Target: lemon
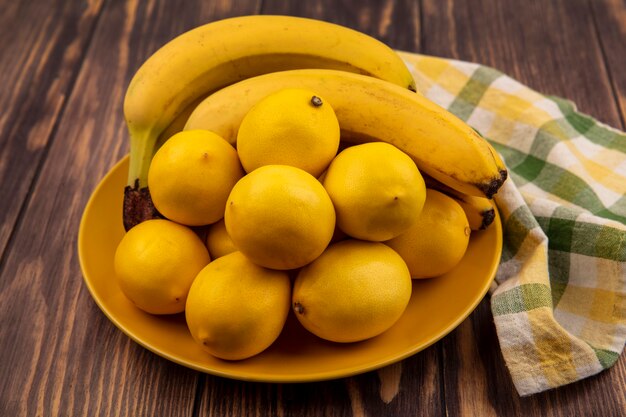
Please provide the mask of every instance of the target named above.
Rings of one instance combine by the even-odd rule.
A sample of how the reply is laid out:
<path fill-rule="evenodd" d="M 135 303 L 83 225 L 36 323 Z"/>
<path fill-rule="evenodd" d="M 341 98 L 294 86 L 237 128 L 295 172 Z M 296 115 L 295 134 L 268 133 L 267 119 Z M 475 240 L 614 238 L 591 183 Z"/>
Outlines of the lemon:
<path fill-rule="evenodd" d="M 410 157 L 390 144 L 384 143 L 368 143 L 347 148 L 334 159 L 328 169 L 323 183 L 336 209 L 338 226 L 347 234 L 358 239 L 377 241 L 384 241 L 399 235 L 406 230 L 417 220 L 425 200 L 425 183 L 417 167 Z"/>
<path fill-rule="evenodd" d="M 247 358 L 262 352 L 274 342 L 282 330 L 289 310 L 290 298 L 290 281 L 287 272 L 266 269 L 255 265 L 239 252 L 233 252 L 214 261 L 199 273 L 190 290 L 186 305 L 186 320 L 192 337 L 212 355 L 223 359 L 236 360 Z"/>
<path fill-rule="evenodd" d="M 210 257 L 200 238 L 189 228 L 167 220 L 148 220 L 134 227 L 125 234 L 118 246 L 114 258 L 114 267 L 121 290 L 137 307 L 151 314 L 169 314 L 183 312 L 189 289 L 195 277 L 210 261 Z"/>
<path fill-rule="evenodd" d="M 426 202 L 419 218 L 405 233 L 385 243 L 399 253 L 407 264 L 413 278 L 427 278 L 442 275 L 455 267 L 463 257 L 468 245 L 471 232 L 465 212 L 455 200 L 438 191 L 427 189 Z"/>
<path fill-rule="evenodd" d="M 401 316 L 409 302 L 412 290 L 411 278 L 406 264 L 397 253 L 382 243 L 361 241 L 352 239 L 333 244 L 316 260 L 302 269 L 296 278 L 292 299 L 292 306 L 296 316 L 306 329 L 324 339 L 337 342 L 352 342 L 374 337 L 391 327 Z"/>
<path fill-rule="evenodd" d="M 316 177 L 322 173 L 337 153 L 340 135 L 339 124 L 330 103 L 312 91 L 304 89 L 285 89 L 269 95 L 259 102 L 246 114 L 239 128 L 237 138 L 237 149 L 243 166 L 248 173 L 261 166 L 274 164 L 295 166 L 306 171 Z"/>
<path fill-rule="evenodd" d="M 206 239 L 207 247 L 212 258 L 215 259 L 236 251 L 237 250 L 232 241 L 225 227 L 224 219 L 221 220 L 211 225 L 208 230 Z"/>
<path fill-rule="evenodd" d="M 215 133 L 204 130 L 191 130 L 181 132 L 173 136 L 156 152 L 149 168 L 148 183 L 152 199 L 157 210 L 169 219 L 185 225 L 196 226 L 214 223 L 223 217 L 226 200 L 233 186 L 244 174 L 235 149 L 226 141 Z"/>
<path fill-rule="evenodd" d="M 335 223 L 335 213 L 331 200 L 323 187 L 313 176 L 298 168 L 281 165 L 267 165 L 259 168 L 248 174 L 237 183 L 228 198 L 225 215 L 225 226 L 235 246 L 255 263 L 264 267 L 282 270 L 298 268 L 314 260 L 324 251 L 333 235 Z"/>

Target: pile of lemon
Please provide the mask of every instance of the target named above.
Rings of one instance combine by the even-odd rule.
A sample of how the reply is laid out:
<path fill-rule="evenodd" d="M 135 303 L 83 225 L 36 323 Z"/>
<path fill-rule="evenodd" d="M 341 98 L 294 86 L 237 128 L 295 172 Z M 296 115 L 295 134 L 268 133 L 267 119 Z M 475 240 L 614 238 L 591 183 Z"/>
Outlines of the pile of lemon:
<path fill-rule="evenodd" d="M 148 184 L 155 207 L 167 220 L 149 220 L 134 227 L 122 238 L 115 255 L 115 269 L 122 292 L 139 308 L 151 314 L 170 314 L 184 312 L 191 336 L 211 354 L 222 359 L 242 359 L 261 353 L 278 338 L 291 308 L 302 325 L 316 336 L 335 342 L 353 342 L 377 336 L 393 325 L 402 315 L 411 298 L 412 278 L 434 277 L 448 272 L 462 259 L 468 245 L 470 230 L 465 212 L 453 198 L 427 188 L 412 158 L 387 143 L 365 143 L 340 150 L 340 126 L 330 103 L 310 90 L 288 89 L 269 95 L 248 112 L 238 131 L 236 149 L 211 131 L 194 130 L 177 133 L 158 150 L 150 166 Z M 205 243 L 190 226 L 209 226 Z"/>

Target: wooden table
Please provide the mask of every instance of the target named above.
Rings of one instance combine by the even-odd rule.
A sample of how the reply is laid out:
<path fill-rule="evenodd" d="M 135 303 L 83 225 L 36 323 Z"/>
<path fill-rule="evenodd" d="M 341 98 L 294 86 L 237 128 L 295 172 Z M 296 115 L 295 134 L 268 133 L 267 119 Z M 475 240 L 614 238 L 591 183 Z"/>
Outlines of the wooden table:
<path fill-rule="evenodd" d="M 518 398 L 503 362 L 487 300 L 448 337 L 413 357 L 378 371 L 335 381 L 301 384 L 270 384 L 241 382 L 207 375 L 176 365 L 140 347 L 110 323 L 97 307 L 82 281 L 76 247 L 78 224 L 88 196 L 103 176 L 129 149 L 122 111 L 123 94 L 132 75 L 149 54 L 177 34 L 198 25 L 229 16 L 247 14 L 287 14 L 313 17 L 346 25 L 376 36 L 395 48 L 472 61 L 493 66 L 540 91 L 574 100 L 581 110 L 616 128 L 626 128 L 626 4 L 623 0 L 477 1 L 328 1 L 286 2 L 278 0 L 198 1 L 17 1 L 1 0 L 0 5 L 0 197 L 0 416 L 265 416 L 415 416 L 512 416 L 617 416 L 626 410 L 626 359 L 623 354 L 614 368 L 581 382 L 527 398 Z"/>

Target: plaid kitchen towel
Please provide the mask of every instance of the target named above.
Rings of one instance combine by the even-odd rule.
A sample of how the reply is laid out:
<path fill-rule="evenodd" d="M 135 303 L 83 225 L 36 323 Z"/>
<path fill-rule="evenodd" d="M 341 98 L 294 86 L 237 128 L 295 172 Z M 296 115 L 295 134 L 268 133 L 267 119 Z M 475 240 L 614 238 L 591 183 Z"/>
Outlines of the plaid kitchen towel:
<path fill-rule="evenodd" d="M 525 396 L 576 381 L 597 373 L 613 365 L 623 350 L 626 334 L 626 135 L 578 112 L 572 102 L 538 93 L 493 69 L 470 63 L 405 53 L 401 54 L 417 81 L 418 89 L 430 99 L 451 111 L 483 134 L 503 157 L 511 177 L 495 197 L 503 220 L 504 248 L 491 299 L 491 306 L 503 356 L 519 394 Z"/>

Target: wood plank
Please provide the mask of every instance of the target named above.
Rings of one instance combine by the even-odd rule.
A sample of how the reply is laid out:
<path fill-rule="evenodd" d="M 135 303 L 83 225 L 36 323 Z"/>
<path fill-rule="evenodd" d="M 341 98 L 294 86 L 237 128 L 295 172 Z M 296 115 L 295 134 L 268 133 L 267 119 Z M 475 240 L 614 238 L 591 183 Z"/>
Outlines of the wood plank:
<path fill-rule="evenodd" d="M 419 2 L 408 0 L 357 1 L 353 2 L 348 1 L 338 2 L 330 0 L 324 0 L 293 2 L 278 0 L 264 0 L 261 14 L 282 14 L 312 18 L 327 21 L 349 27 L 375 37 L 393 48 L 408 51 L 418 51 L 420 47 L 420 34 L 419 27 L 420 17 Z"/>
<path fill-rule="evenodd" d="M 490 366 L 503 364 L 503 359 L 500 353 L 488 299 L 482 301 L 477 309 L 453 332 L 442 341 L 444 355 L 443 359 L 444 377 L 444 386 L 447 412 L 454 416 L 473 415 L 488 416 L 498 416 L 503 409 L 510 415 L 521 415 L 519 404 L 507 398 L 497 399 L 498 404 L 494 404 L 495 400 L 491 395 L 494 386 L 500 386 L 501 391 L 507 393 L 507 397 L 513 397 L 517 396 L 509 376 L 504 366 L 495 366 L 495 371 Z"/>
<path fill-rule="evenodd" d="M 60 1 L 3 2 L 0 15 L 0 38 L 2 42 L 2 52 L 0 56 L 0 83 L 4 91 L 0 95 L 0 152 L 0 195 L 5 196 L 0 202 L 0 258 L 4 251 L 41 161 L 44 156 L 58 117 L 65 105 L 67 96 L 72 87 L 95 23 L 102 6 L 102 0 L 94 0 L 86 3 L 73 0 Z"/>
<path fill-rule="evenodd" d="M 258 9 L 257 1 L 241 2 L 169 2 L 109 1 L 103 11 L 96 31 L 46 159 L 14 238 L 7 249 L 6 261 L 0 272 L 0 375 L 0 416 L 51 416 L 94 415 L 126 416 L 147 415 L 189 416 L 193 413 L 198 373 L 160 358 L 142 348 L 117 330 L 96 307 L 83 283 L 76 253 L 77 231 L 83 209 L 91 191 L 115 162 L 128 152 L 127 134 L 122 114 L 123 97 L 130 78 L 145 58 L 163 43 L 183 31 L 212 20 L 236 14 L 251 13 Z"/>
<path fill-rule="evenodd" d="M 423 0 L 423 53 L 477 62 L 497 68 L 539 91 L 568 98 L 578 104 L 580 110 L 616 127 L 622 127 L 619 112 L 613 100 L 609 74 L 605 67 L 589 4 L 584 1 L 525 2 L 523 8 L 518 2 L 508 1 L 481 0 L 472 3 L 428 0 Z M 445 393 L 447 412 L 454 416 L 495 415 L 559 416 L 580 415 L 583 410 L 589 410 L 590 415 L 619 415 L 626 407 L 626 401 L 623 389 L 626 381 L 623 355 L 614 367 L 598 375 L 568 386 L 526 398 L 520 398 L 515 391 L 500 351 L 488 299 L 485 299 L 469 319 L 443 341 Z"/>
<path fill-rule="evenodd" d="M 605 62 L 607 66 L 611 82 L 621 115 L 621 129 L 626 128 L 626 71 L 623 70 L 626 66 L 626 3 L 622 0 L 605 0 L 593 1 L 589 1 L 596 25 Z"/>
<path fill-rule="evenodd" d="M 442 358 L 440 344 L 435 344 L 427 349 L 400 362 L 377 371 L 378 381 L 372 378 L 371 373 L 355 377 L 364 406 L 364 415 L 373 417 L 380 416 L 445 416 L 444 398 L 441 388 L 443 384 L 441 368 Z"/>
<path fill-rule="evenodd" d="M 616 107 L 607 103 L 607 98 L 612 97 L 612 92 L 593 21 L 590 7 L 586 0 L 556 0 L 549 2 L 538 0 L 526 1 L 523 6 L 515 1 L 481 0 L 466 2 L 423 0 L 424 35 L 422 49 L 424 53 L 470 61 L 493 67 L 542 93 L 556 95 L 574 101 L 582 112 L 592 115 L 602 121 L 616 127 L 620 127 L 620 119 Z"/>
<path fill-rule="evenodd" d="M 440 394 L 440 372 L 432 364 L 438 362 L 439 350 L 438 346 L 434 346 L 400 363 L 385 368 L 378 372 L 370 372 L 352 377 L 328 381 L 299 384 L 266 384 L 237 381 L 208 376 L 201 395 L 201 401 L 198 407 L 199 416 L 222 416 L 243 417 L 252 415 L 259 416 L 308 417 L 319 416 L 338 417 L 342 416 L 423 415 L 436 417 L 444 415 Z"/>

